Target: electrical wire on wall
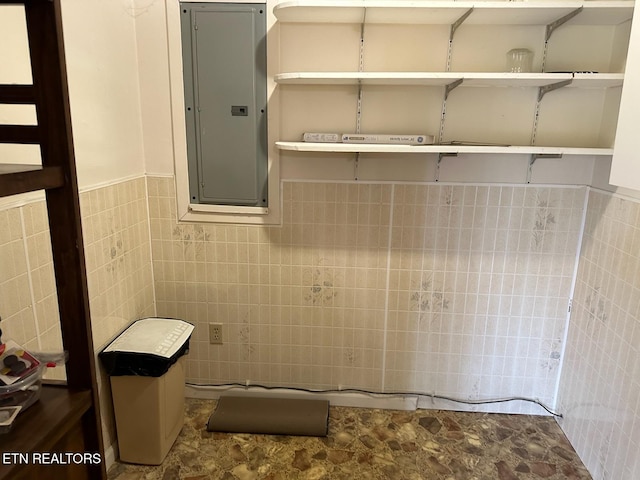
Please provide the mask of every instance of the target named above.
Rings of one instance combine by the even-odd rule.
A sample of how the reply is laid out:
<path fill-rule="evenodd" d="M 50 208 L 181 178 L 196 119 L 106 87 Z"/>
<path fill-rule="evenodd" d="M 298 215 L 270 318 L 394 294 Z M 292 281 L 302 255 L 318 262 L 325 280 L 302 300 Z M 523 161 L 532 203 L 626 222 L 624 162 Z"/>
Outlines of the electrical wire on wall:
<path fill-rule="evenodd" d="M 247 383 L 246 384 L 238 383 L 212 384 L 207 384 L 187 383 L 186 386 L 199 387 L 211 387 L 227 389 L 244 388 L 257 388 L 267 390 L 287 390 L 315 394 L 351 393 L 355 393 L 367 395 L 379 398 L 382 397 L 410 397 L 427 398 L 450 401 L 451 402 L 472 405 L 478 405 L 502 403 L 514 401 L 522 401 L 538 405 L 551 415 L 558 418 L 563 418 L 562 414 L 555 411 L 537 399 L 517 396 L 491 399 L 474 400 L 472 399 L 462 399 L 443 395 L 420 392 L 399 392 L 395 391 L 385 392 L 378 392 L 355 388 L 322 389 L 318 390 L 298 387 L 278 387 Z"/>

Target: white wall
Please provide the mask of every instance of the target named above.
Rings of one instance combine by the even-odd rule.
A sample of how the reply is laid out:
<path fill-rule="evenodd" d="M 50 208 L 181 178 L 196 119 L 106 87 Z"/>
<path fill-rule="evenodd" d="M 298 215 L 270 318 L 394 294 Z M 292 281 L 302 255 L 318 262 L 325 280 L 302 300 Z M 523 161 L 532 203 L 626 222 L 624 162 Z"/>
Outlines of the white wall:
<path fill-rule="evenodd" d="M 0 84 L 31 84 L 32 80 L 29 62 L 29 51 L 23 7 L 12 5 L 2 5 L 0 12 Z M 38 164 L 40 160 L 38 147 L 33 145 L 18 145 L 0 144 L 0 162 L 5 163 Z M 35 107 L 27 105 L 0 105 L 0 124 L 12 124 L 27 125 L 36 124 Z"/>
<path fill-rule="evenodd" d="M 95 0 L 63 0 L 63 25 L 67 62 L 71 109 L 79 184 L 80 188 L 113 182 L 122 179 L 144 174 L 144 152 L 142 138 L 141 116 L 135 31 L 135 10 L 130 0 L 105 1 Z"/>
<path fill-rule="evenodd" d="M 94 0 L 62 0 L 63 28 L 75 153 L 79 187 L 84 191 L 145 175 L 135 30 L 136 11 L 131 0 L 104 1 Z M 32 84 L 28 45 L 23 6 L 1 6 L 0 11 L 0 83 Z M 0 161 L 4 163 L 40 163 L 38 146 L 0 145 Z M 35 108 L 10 108 L 6 106 L 0 110 L 0 123 L 36 124 Z M 45 197 L 41 191 L 17 196 L 0 199 L 0 210 Z M 88 215 L 90 208 L 81 200 L 82 215 Z M 91 240 L 92 230 L 85 223 L 85 238 Z M 43 250 L 48 248 L 48 233 L 43 240 Z M 41 204 L 33 203 L 32 208 L 41 208 Z M 112 228 L 103 231 L 114 232 Z M 95 259 L 88 257 L 88 263 Z"/>
<path fill-rule="evenodd" d="M 133 319 L 153 314 L 155 310 L 151 277 L 145 178 L 140 178 L 145 172 L 135 28 L 137 11 L 130 0 L 61 0 L 70 102 L 79 188 L 84 191 L 80 198 L 83 221 L 88 280 L 95 348 L 100 348 L 109 337 Z M 56 315 L 50 313 L 56 309 L 55 289 L 44 203 L 35 202 L 20 208 L 4 208 L 43 197 L 42 191 L 0 200 L 0 230 L 7 230 L 0 241 L 3 262 L 0 266 L 0 294 L 4 332 L 27 347 L 55 351 L 60 343 L 60 330 Z M 31 84 L 31 79 L 23 8 L 0 6 L 0 83 Z M 37 146 L 0 146 L 0 161 L 10 163 L 36 163 L 40 161 Z M 112 445 L 115 436 L 108 385 L 98 371 L 99 376 L 105 447 Z M 34 124 L 36 119 L 33 107 L 0 109 L 0 122 Z M 7 267 L 13 258 L 18 268 Z"/>
<path fill-rule="evenodd" d="M 161 0 L 132 0 L 135 7 L 136 16 L 135 23 L 138 58 L 138 67 L 140 86 L 140 96 L 146 173 L 153 175 L 170 175 L 174 174 L 169 70 L 165 8 L 165 2 Z"/>
<path fill-rule="evenodd" d="M 144 174 L 144 160 L 135 30 L 135 11 L 130 0 L 105 1 L 93 0 L 62 0 L 63 26 L 72 121 L 79 186 L 84 189 Z M 0 17 L 0 55 L 3 67 L 0 71 L 0 83 L 31 83 L 23 8 L 3 6 L 3 13 Z M 36 146 L 5 146 L 1 152 L 3 162 L 38 163 L 40 158 Z M 0 110 L 0 121 L 35 124 L 33 106 Z"/>
<path fill-rule="evenodd" d="M 173 175 L 171 105 L 168 98 L 174 82 L 178 81 L 181 74 L 170 71 L 168 51 L 180 51 L 174 36 L 167 37 L 167 13 L 177 16 L 176 0 L 134 0 L 137 15 L 136 21 L 141 89 L 142 114 L 147 173 L 154 175 Z M 273 155 L 280 155 L 282 179 L 397 181 L 433 181 L 437 155 L 361 155 L 356 167 L 355 155 L 298 154 L 273 151 Z M 291 24 L 280 28 L 276 25 L 269 37 L 270 47 L 269 69 L 273 72 L 297 70 L 357 70 L 359 29 L 356 25 L 325 25 L 315 29 L 308 25 Z M 269 135 L 279 129 L 278 139 L 297 140 L 302 129 L 325 128 L 349 131 L 354 128 L 356 89 L 348 87 L 316 88 L 277 86 L 269 102 Z M 526 183 L 529 155 L 508 157 L 444 159 L 439 181 Z M 424 123 L 424 107 L 433 99 L 424 93 L 424 89 L 407 87 L 394 92 L 385 89 L 384 98 L 402 96 L 403 102 L 394 102 L 396 116 L 378 108 L 380 100 L 376 89 L 367 90 L 364 102 L 363 129 L 389 124 L 389 117 L 410 119 L 412 125 Z M 532 183 L 589 184 L 595 165 L 601 158 L 567 155 L 560 161 L 538 160 L 532 172 Z M 383 56 L 389 32 L 385 26 L 367 26 L 365 55 L 365 70 L 380 70 L 440 68 L 445 66 L 395 64 L 394 55 Z M 607 46 L 599 56 L 603 64 L 613 62 L 614 71 L 618 70 L 619 61 L 611 60 L 612 41 L 611 32 L 605 31 L 600 37 Z M 594 120 L 587 138 L 596 138 L 600 127 L 601 106 L 598 97 L 594 112 L 582 117 Z M 429 111 L 434 120 L 425 122 L 428 129 L 438 131 L 441 95 L 437 90 L 435 104 Z M 558 37 L 551 52 L 561 55 L 574 38 L 570 31 Z M 519 115 L 525 141 L 529 139 L 532 115 Z M 410 26 L 396 27 L 391 36 L 420 35 Z M 501 53 L 492 66 L 499 70 L 504 59 Z M 270 12 L 280 0 L 269 0 L 266 7 Z M 545 131 L 555 131 L 554 127 L 544 122 L 539 126 Z M 539 43 L 537 29 L 528 35 Z M 457 55 L 466 55 L 467 47 L 456 50 Z M 496 89 L 504 104 L 504 89 Z M 467 103 L 463 102 L 463 116 L 467 115 Z M 425 44 L 420 36 L 413 44 Z M 608 145 L 612 139 L 604 139 L 601 146 Z M 455 92 L 458 103 L 463 92 Z M 569 145 L 578 140 L 565 138 Z M 476 125 L 487 123 L 487 119 L 481 119 Z M 540 144 L 546 144 L 541 132 Z M 545 101 L 545 108 L 555 103 Z M 465 45 L 463 36 L 459 43 Z M 510 35 L 518 35 L 511 29 Z"/>
<path fill-rule="evenodd" d="M 180 45 L 173 36 L 168 41 L 167 30 L 167 11 L 172 15 L 178 15 L 178 10 L 175 6 L 179 0 L 132 0 L 135 6 L 139 77 L 140 84 L 145 153 L 146 172 L 151 175 L 174 175 L 173 141 L 174 129 L 172 123 L 171 89 L 177 87 L 171 85 L 171 81 L 178 81 L 182 74 L 181 72 L 170 72 L 169 49 L 180 51 Z M 272 9 L 277 1 L 269 0 L 268 10 Z M 251 3 L 244 0 L 237 0 L 236 3 Z M 172 18 L 173 26 L 179 20 Z"/>
<path fill-rule="evenodd" d="M 165 4 L 164 0 L 121 0 L 106 2 L 95 0 L 62 0 L 72 114 L 80 188 L 86 188 L 145 173 L 156 175 L 174 175 L 171 114 L 169 67 Z M 436 158 L 430 157 L 393 159 L 362 155 L 357 174 L 361 180 L 432 180 Z M 282 178 L 354 179 L 354 156 L 323 158 L 287 154 L 283 156 Z M 3 15 L 1 22 L 6 23 L 0 30 L 0 54 L 10 67 L 0 70 L 0 81 L 21 83 L 30 81 L 24 53 L 26 46 L 23 25 L 15 21 L 16 15 Z M 493 163 L 444 160 L 441 180 L 462 181 L 469 180 L 519 182 L 526 174 L 527 157 L 509 159 L 508 168 L 491 168 L 499 174 L 486 178 L 487 167 L 496 167 Z M 535 165 L 533 183 L 588 183 L 593 167 L 593 158 L 568 158 L 550 165 Z M 10 161 L 33 158 L 33 151 L 22 145 L 13 149 L 19 155 Z M 3 161 L 7 161 L 6 150 L 2 150 Z M 28 112 L 21 112 L 28 118 L 34 116 Z M 270 105 L 270 116 L 276 105 Z M 277 2 L 271 0 L 269 8 Z"/>

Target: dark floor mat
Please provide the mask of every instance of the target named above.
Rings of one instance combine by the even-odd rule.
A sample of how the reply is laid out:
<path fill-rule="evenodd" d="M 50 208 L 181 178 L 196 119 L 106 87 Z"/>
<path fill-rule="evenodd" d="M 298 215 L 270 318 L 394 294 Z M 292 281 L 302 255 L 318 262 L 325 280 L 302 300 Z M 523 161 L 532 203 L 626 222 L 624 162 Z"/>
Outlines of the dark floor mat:
<path fill-rule="evenodd" d="M 328 400 L 319 400 L 230 396 L 224 396 L 219 399 L 215 410 L 210 417 L 207 426 L 207 431 L 237 433 L 272 434 L 313 436 L 326 436 L 328 432 L 328 424 L 329 404 Z"/>

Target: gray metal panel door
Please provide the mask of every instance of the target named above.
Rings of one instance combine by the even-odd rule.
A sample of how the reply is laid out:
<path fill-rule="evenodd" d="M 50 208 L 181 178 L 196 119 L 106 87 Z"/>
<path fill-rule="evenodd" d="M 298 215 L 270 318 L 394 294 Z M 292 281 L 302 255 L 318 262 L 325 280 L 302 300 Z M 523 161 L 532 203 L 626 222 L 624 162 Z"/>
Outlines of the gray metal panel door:
<path fill-rule="evenodd" d="M 185 61 L 185 91 L 191 83 L 192 93 L 185 92 L 189 151 L 190 188 L 192 200 L 201 203 L 266 206 L 267 163 L 266 142 L 266 98 L 265 51 L 266 25 L 264 4 L 192 4 L 186 3 L 182 5 L 183 17 L 183 44 L 190 40 L 191 47 L 191 66 Z M 190 39 L 186 38 L 184 14 L 188 15 Z"/>

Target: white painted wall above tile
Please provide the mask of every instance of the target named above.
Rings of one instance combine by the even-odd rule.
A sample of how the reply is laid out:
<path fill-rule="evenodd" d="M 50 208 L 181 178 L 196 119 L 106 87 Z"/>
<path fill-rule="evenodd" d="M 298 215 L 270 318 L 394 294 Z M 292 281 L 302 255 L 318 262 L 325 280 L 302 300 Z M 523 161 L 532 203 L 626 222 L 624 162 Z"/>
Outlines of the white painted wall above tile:
<path fill-rule="evenodd" d="M 62 4 L 63 25 L 68 82 L 78 179 L 80 189 L 141 175 L 145 171 L 142 132 L 140 92 L 135 25 L 136 12 L 132 2 L 103 2 L 95 0 L 65 0 Z M 23 8 L 3 6 L 0 24 L 2 69 L 0 83 L 14 83 L 31 84 L 31 79 Z M 37 146 L 1 146 L 2 161 L 6 163 L 41 163 Z M 0 111 L 0 118 L 5 121 L 8 114 L 6 108 Z"/>
<path fill-rule="evenodd" d="M 137 55 L 135 25 L 136 12 L 131 2 L 104 2 L 96 0 L 67 0 L 62 3 L 63 21 L 71 113 L 79 184 L 80 188 L 102 184 L 139 175 L 145 172 L 141 115 L 139 75 L 139 59 Z"/>

